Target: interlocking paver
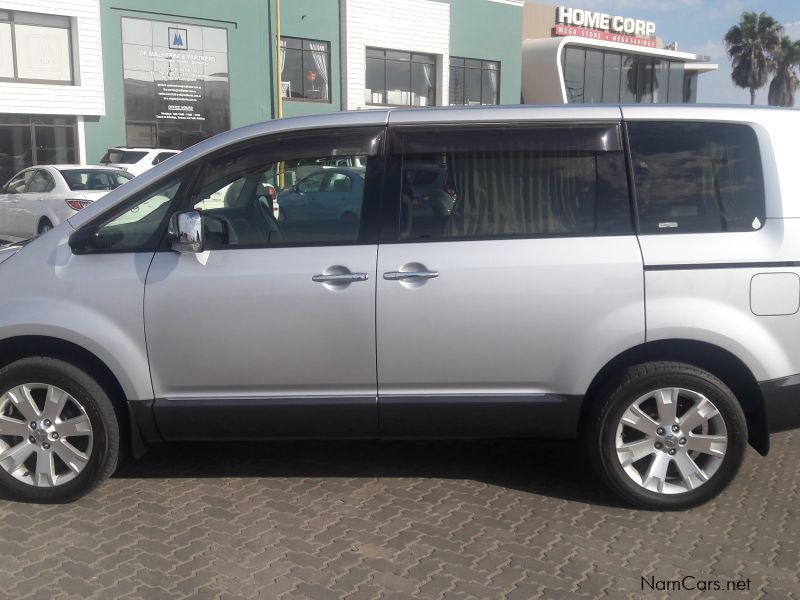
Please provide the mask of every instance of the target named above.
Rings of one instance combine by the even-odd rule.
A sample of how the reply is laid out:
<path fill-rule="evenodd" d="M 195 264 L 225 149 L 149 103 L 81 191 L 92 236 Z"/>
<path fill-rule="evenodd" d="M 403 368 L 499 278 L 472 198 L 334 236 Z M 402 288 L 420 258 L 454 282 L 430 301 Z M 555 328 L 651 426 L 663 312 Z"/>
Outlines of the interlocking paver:
<path fill-rule="evenodd" d="M 740 597 L 800 598 L 800 432 L 775 435 L 772 454 L 764 460 L 750 450 L 739 477 L 723 495 L 710 504 L 682 513 L 637 512 L 621 506 L 598 483 L 575 445 L 552 442 L 329 442 L 242 444 L 167 444 L 155 447 L 140 461 L 129 464 L 91 496 L 71 505 L 45 507 L 0 501 L 0 573 L 4 598 L 408 598 L 615 598 L 670 597 L 670 593 L 642 589 L 642 576 L 665 580 L 691 575 L 697 579 L 751 579 L 751 590 Z M 693 591 L 685 597 L 714 598 L 714 593 Z"/>

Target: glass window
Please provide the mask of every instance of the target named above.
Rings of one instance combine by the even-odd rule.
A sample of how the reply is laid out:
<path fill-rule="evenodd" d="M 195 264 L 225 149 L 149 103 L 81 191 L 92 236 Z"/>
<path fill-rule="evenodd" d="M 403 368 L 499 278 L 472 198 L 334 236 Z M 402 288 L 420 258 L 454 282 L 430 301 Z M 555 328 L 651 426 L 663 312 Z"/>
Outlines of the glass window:
<path fill-rule="evenodd" d="M 584 98 L 584 103 L 602 103 L 604 65 L 603 60 L 603 52 L 599 50 L 586 50 Z"/>
<path fill-rule="evenodd" d="M 765 217 L 765 197 L 760 154 L 755 132 L 747 125 L 716 123 L 649 122 L 633 122 L 628 125 L 641 231 L 646 234 L 661 233 L 695 233 L 729 231 L 748 231 L 761 228 Z"/>
<path fill-rule="evenodd" d="M 365 101 L 369 104 L 377 104 L 407 106 L 431 106 L 436 104 L 436 91 L 435 57 L 431 55 L 417 54 L 402 51 L 366 48 L 366 68 Z"/>
<path fill-rule="evenodd" d="M 4 11 L 5 18 L 0 25 L 0 78 L 23 81 L 27 80 L 53 82 L 71 83 L 73 79 L 72 66 L 71 27 L 69 17 L 12 11 Z"/>
<path fill-rule="evenodd" d="M 564 50 L 564 80 L 567 93 L 567 99 L 568 103 L 584 103 L 584 85 L 585 59 L 586 53 L 584 49 L 576 47 L 567 46 Z"/>
<path fill-rule="evenodd" d="M 103 164 L 134 164 L 138 162 L 146 156 L 148 152 L 140 151 L 134 151 L 119 149 L 109 149 L 99 161 Z"/>
<path fill-rule="evenodd" d="M 77 146 L 74 117 L 51 117 L 19 115 L 0 115 L 0 183 L 4 182 L 21 170 L 38 164 L 71 163 L 76 162 Z"/>
<path fill-rule="evenodd" d="M 500 98 L 499 80 L 500 76 L 500 63 L 495 61 L 450 57 L 450 90 L 449 95 L 450 105 L 494 105 L 499 104 Z"/>
<path fill-rule="evenodd" d="M 695 103 L 697 100 L 697 85 L 698 73 L 696 72 L 684 71 L 684 80 L 683 103 Z"/>
<path fill-rule="evenodd" d="M 169 216 L 169 209 L 183 182 L 181 178 L 176 178 L 154 190 L 144 193 L 139 201 L 98 227 L 92 242 L 92 250 L 111 251 L 125 251 L 155 250 L 159 243 L 164 224 Z"/>
<path fill-rule="evenodd" d="M 610 52 L 606 52 L 604 58 L 603 98 L 603 103 L 620 103 L 620 91 L 622 64 L 622 55 Z"/>
<path fill-rule="evenodd" d="M 37 170 L 30 181 L 28 192 L 35 193 L 45 193 L 51 191 L 54 187 L 54 182 L 50 174 L 42 170 Z"/>
<path fill-rule="evenodd" d="M 5 193 L 13 194 L 26 192 L 28 185 L 34 174 L 34 171 L 30 170 L 19 174 L 12 179 L 7 185 L 5 189 Z"/>
<path fill-rule="evenodd" d="M 281 91 L 283 98 L 299 100 L 313 100 L 330 102 L 330 42 L 295 38 L 281 37 L 282 50 Z"/>
<path fill-rule="evenodd" d="M 357 242 L 366 210 L 365 188 L 366 176 L 378 147 L 380 130 L 369 130 L 334 133 L 324 138 L 305 135 L 240 147 L 208 163 L 205 176 L 199 190 L 192 198 L 192 206 L 203 213 L 208 248 L 221 248 L 241 246 L 257 247 L 296 244 L 345 244 Z M 363 166 L 330 166 L 334 164 L 367 165 Z"/>
<path fill-rule="evenodd" d="M 126 173 L 96 169 L 63 169 L 59 171 L 64 178 L 70 190 L 74 191 L 95 190 L 111 190 L 116 188 L 133 178 L 133 176 Z"/>
<path fill-rule="evenodd" d="M 194 25 L 126 17 L 121 17 L 124 103 L 125 107 L 126 145 L 141 146 L 182 149 L 230 128 L 230 102 L 228 54 L 227 50 L 228 32 L 226 28 Z"/>
<path fill-rule="evenodd" d="M 678 104 L 683 102 L 684 63 L 675 61 L 671 61 L 669 64 L 669 84 L 668 99 L 669 103 L 674 103 Z"/>
<path fill-rule="evenodd" d="M 399 218 L 400 239 L 409 240 L 536 236 L 600 235 L 632 232 L 625 164 L 618 126 L 559 126 L 528 128 L 474 128 L 455 131 L 446 127 L 400 133 L 402 154 L 401 208 Z"/>
<path fill-rule="evenodd" d="M 634 103 L 638 102 L 639 80 L 640 80 L 639 57 L 631 55 L 623 55 L 622 60 L 621 85 L 620 100 L 623 103 Z"/>
<path fill-rule="evenodd" d="M 655 63 L 653 85 L 653 103 L 668 103 L 669 76 L 669 61 L 663 60 L 656 60 Z"/>
<path fill-rule="evenodd" d="M 152 162 L 153 165 L 157 165 L 171 157 L 175 156 L 176 152 L 163 152 L 165 153 L 160 153 L 156 155 Z"/>
<path fill-rule="evenodd" d="M 648 104 L 653 103 L 654 79 L 654 63 L 652 59 L 648 58 L 639 58 L 639 65 L 640 73 L 639 75 L 638 102 Z"/>

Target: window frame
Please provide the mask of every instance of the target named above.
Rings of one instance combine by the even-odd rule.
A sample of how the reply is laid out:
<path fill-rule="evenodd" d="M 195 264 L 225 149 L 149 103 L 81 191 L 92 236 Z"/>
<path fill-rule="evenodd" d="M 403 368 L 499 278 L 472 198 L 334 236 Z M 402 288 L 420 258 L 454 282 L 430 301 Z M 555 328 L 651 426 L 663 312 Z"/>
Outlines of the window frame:
<path fill-rule="evenodd" d="M 627 134 L 622 121 L 551 121 L 504 121 L 496 123 L 460 123 L 456 122 L 442 123 L 431 122 L 403 125 L 389 125 L 387 137 L 387 159 L 382 202 L 380 244 L 458 243 L 471 242 L 594 237 L 615 237 L 636 235 L 638 223 L 629 165 L 627 143 Z M 628 211 L 630 215 L 630 229 L 624 232 L 612 233 L 605 232 L 538 234 L 522 234 L 441 238 L 422 238 L 400 239 L 399 218 L 401 210 L 401 197 L 403 166 L 403 155 L 400 137 L 404 131 L 426 131 L 433 126 L 460 131 L 491 130 L 500 127 L 513 129 L 524 128 L 532 129 L 541 128 L 572 128 L 606 126 L 616 128 L 619 135 L 617 152 L 621 153 L 624 167 L 624 183 L 627 193 Z"/>
<path fill-rule="evenodd" d="M 73 39 L 75 28 L 73 18 L 68 16 L 17 10 L 4 10 L 8 15 L 8 19 L 0 18 L 0 23 L 10 24 L 11 56 L 13 73 L 12 77 L 0 77 L 0 82 L 73 86 L 77 85 L 76 78 L 75 43 Z M 16 24 L 27 26 L 65 30 L 67 35 L 70 80 L 27 78 L 19 76 L 19 72 L 16 41 Z M 58 25 L 50 23 L 36 23 L 34 19 L 27 19 L 23 17 L 18 22 L 17 17 L 18 14 L 41 16 L 46 18 L 67 19 L 67 25 Z"/>
<path fill-rule="evenodd" d="M 365 136 L 371 134 L 380 138 L 374 154 L 370 155 L 374 160 L 366 168 L 364 186 L 364 201 L 362 205 L 362 220 L 357 241 L 290 242 L 272 245 L 266 244 L 244 244 L 214 248 L 214 251 L 263 250 L 290 248 L 374 245 L 378 243 L 379 235 L 379 226 L 383 205 L 383 187 L 386 158 L 387 127 L 383 125 L 361 125 L 332 128 L 324 128 L 278 133 L 238 142 L 220 149 L 204 157 L 196 167 L 196 171 L 191 184 L 182 196 L 180 189 L 177 195 L 181 196 L 179 204 L 171 210 L 180 212 L 192 209 L 196 200 L 195 196 L 210 184 L 203 183 L 208 173 L 210 163 L 232 152 L 237 152 L 269 143 L 283 146 L 294 143 L 305 147 L 309 138 L 324 141 L 331 135 L 343 133 L 363 132 Z M 157 251 L 170 251 L 165 229 L 161 244 Z M 371 198 L 371 203 L 366 201 Z"/>
<path fill-rule="evenodd" d="M 766 179 L 764 169 L 764 159 L 758 133 L 750 123 L 710 120 L 646 119 L 624 119 L 623 124 L 623 139 L 625 150 L 629 184 L 629 192 L 631 196 L 634 209 L 634 223 L 637 236 L 699 235 L 736 234 L 744 234 L 760 232 L 766 225 L 766 219 L 767 208 Z M 686 124 L 731 125 L 747 128 L 753 135 L 756 142 L 754 151 L 758 159 L 757 164 L 761 177 L 759 181 L 762 193 L 762 205 L 764 218 L 760 219 L 760 227 L 756 229 L 747 229 L 728 231 L 683 231 L 665 230 L 661 232 L 642 232 L 639 214 L 639 208 L 640 204 L 635 172 L 633 165 L 633 153 L 630 140 L 629 125 L 635 123 Z"/>
<path fill-rule="evenodd" d="M 283 79 L 279 76 L 280 84 L 280 88 L 278 91 L 281 97 L 282 101 L 297 102 L 304 102 L 328 104 L 332 104 L 332 86 L 331 82 L 332 76 L 331 49 L 331 42 L 327 40 L 281 35 L 281 41 L 292 39 L 299 41 L 301 45 L 300 51 L 301 55 L 301 71 L 305 74 L 305 56 L 307 52 L 314 52 L 311 50 L 305 50 L 304 46 L 304 42 L 309 42 L 322 43 L 326 45 L 326 49 L 328 73 L 327 85 L 328 99 L 306 98 L 305 97 L 299 98 L 283 95 Z M 281 53 L 284 54 L 288 48 L 281 46 Z M 304 87 L 303 93 L 306 92 Z"/>
<path fill-rule="evenodd" d="M 500 101 L 502 78 L 502 63 L 498 60 L 473 58 L 458 56 L 450 56 L 449 73 L 449 84 L 452 84 L 452 73 L 455 68 L 461 70 L 465 83 L 468 70 L 479 71 L 481 79 L 481 101 L 480 106 L 495 106 L 500 105 Z M 489 104 L 483 102 L 483 79 L 489 71 L 497 73 L 497 84 L 496 101 Z M 466 104 L 466 85 L 464 85 L 464 93 L 461 102 L 449 102 L 448 106 L 474 106 L 470 104 Z M 477 67 L 467 66 L 467 61 L 481 61 L 481 66 Z M 496 70 L 483 66 L 487 63 L 493 63 L 497 65 Z M 448 101 L 452 100 L 452 85 L 449 85 L 449 96 Z M 461 65 L 453 65 L 453 59 L 462 61 Z"/>
<path fill-rule="evenodd" d="M 383 96 L 386 101 L 382 103 L 368 102 L 365 101 L 365 105 L 380 107 L 423 108 L 439 106 L 439 94 L 437 76 L 437 63 L 438 56 L 434 54 L 379 47 L 365 46 L 365 79 L 364 92 L 366 93 L 366 59 L 381 60 L 383 63 Z M 411 104 L 397 104 L 388 102 L 388 92 L 387 85 L 388 75 L 387 62 L 393 62 L 413 64 L 427 64 L 432 66 L 432 103 L 423 106 Z M 409 60 L 404 60 L 391 58 L 387 57 L 390 52 L 400 53 L 409 55 Z M 412 70 L 409 66 L 409 81 L 408 92 L 411 93 L 413 75 Z M 432 60 L 429 62 L 414 60 L 414 55 L 419 56 L 426 56 Z M 385 53 L 382 58 L 368 55 L 370 51 L 376 51 Z"/>

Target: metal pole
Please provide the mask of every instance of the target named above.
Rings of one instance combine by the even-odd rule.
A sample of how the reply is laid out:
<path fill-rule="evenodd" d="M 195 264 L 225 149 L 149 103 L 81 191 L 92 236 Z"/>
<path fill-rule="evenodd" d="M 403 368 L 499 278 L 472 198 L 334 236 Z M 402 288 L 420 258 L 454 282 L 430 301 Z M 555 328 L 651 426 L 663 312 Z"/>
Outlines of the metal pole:
<path fill-rule="evenodd" d="M 277 109 L 277 115 L 280 119 L 283 115 L 282 87 L 281 72 L 282 59 L 281 36 L 280 2 L 280 0 L 276 0 L 276 25 L 277 65 L 278 92 Z"/>

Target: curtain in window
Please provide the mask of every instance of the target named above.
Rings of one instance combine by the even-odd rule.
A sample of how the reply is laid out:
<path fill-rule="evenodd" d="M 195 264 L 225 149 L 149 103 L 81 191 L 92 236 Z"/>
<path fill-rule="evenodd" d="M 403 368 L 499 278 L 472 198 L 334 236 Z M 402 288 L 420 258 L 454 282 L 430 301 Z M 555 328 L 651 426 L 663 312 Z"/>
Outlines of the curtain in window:
<path fill-rule="evenodd" d="M 449 237 L 466 237 L 593 232 L 595 219 L 596 187 L 596 156 L 581 156 L 566 152 L 523 152 L 469 152 L 448 155 L 449 168 L 452 174 L 457 199 L 449 226 Z"/>
<path fill-rule="evenodd" d="M 493 64 L 489 64 L 487 72 L 492 92 L 491 103 L 497 103 L 499 98 L 498 93 L 498 76 L 497 65 Z"/>
<path fill-rule="evenodd" d="M 318 75 L 322 78 L 323 88 L 322 95 L 322 99 L 327 100 L 329 99 L 329 79 L 328 62 L 326 52 L 327 48 L 326 44 L 312 41 L 309 44 Z"/>
<path fill-rule="evenodd" d="M 425 78 L 426 85 L 428 90 L 428 94 L 426 100 L 427 105 L 431 105 L 434 97 L 435 96 L 432 83 L 432 72 L 431 70 L 433 65 L 429 64 L 422 64 L 423 73 Z"/>
<path fill-rule="evenodd" d="M 280 69 L 281 91 L 282 96 L 286 97 L 290 97 L 291 95 L 288 84 L 289 82 L 284 81 L 284 72 L 286 60 L 286 51 L 287 45 L 286 40 L 281 39 L 280 42 L 281 51 L 280 56 L 281 56 Z"/>

